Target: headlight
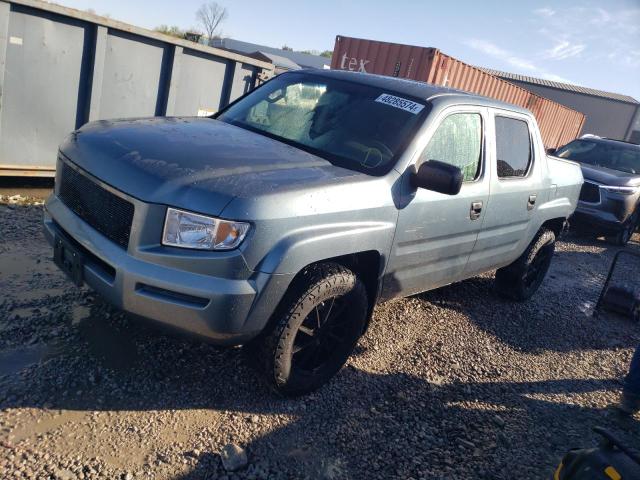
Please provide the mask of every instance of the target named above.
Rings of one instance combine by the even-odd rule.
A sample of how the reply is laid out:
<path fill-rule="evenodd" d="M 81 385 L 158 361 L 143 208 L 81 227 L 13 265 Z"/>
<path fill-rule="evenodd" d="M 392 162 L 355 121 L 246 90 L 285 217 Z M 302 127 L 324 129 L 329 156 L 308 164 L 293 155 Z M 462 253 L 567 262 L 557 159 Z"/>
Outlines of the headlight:
<path fill-rule="evenodd" d="M 615 186 L 607 186 L 601 185 L 603 186 L 599 187 L 608 192 L 612 193 L 616 193 L 624 195 L 632 195 L 640 191 L 640 187 Z"/>
<path fill-rule="evenodd" d="M 249 229 L 249 223 L 228 221 L 176 209 L 168 207 L 166 215 L 162 241 L 163 245 L 185 248 L 209 250 L 229 250 L 235 248 L 241 243 Z"/>

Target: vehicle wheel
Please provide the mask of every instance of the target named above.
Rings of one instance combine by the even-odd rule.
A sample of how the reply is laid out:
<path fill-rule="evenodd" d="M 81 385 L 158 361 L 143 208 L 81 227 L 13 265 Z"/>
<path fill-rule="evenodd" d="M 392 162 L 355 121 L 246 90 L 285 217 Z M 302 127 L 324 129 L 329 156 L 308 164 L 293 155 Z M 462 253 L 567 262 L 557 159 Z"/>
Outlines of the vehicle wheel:
<path fill-rule="evenodd" d="M 605 237 L 608 242 L 620 246 L 625 246 L 631 239 L 638 225 L 640 217 L 640 213 L 636 212 L 621 230 L 615 235 L 607 236 Z"/>
<path fill-rule="evenodd" d="M 541 284 L 550 266 L 554 252 L 556 238 L 553 231 L 546 229 L 541 229 L 523 254 L 511 264 L 498 270 L 495 277 L 497 292 L 503 296 L 518 301 L 528 300 L 537 290 Z"/>
<path fill-rule="evenodd" d="M 308 393 L 320 387 L 339 371 L 350 355 L 363 331 L 367 316 L 367 294 L 364 286 L 353 272 L 337 264 L 326 264 L 309 267 L 288 293 L 285 307 L 274 317 L 270 332 L 260 339 L 255 347 L 256 358 L 265 370 L 267 380 L 281 393 L 292 396 Z"/>

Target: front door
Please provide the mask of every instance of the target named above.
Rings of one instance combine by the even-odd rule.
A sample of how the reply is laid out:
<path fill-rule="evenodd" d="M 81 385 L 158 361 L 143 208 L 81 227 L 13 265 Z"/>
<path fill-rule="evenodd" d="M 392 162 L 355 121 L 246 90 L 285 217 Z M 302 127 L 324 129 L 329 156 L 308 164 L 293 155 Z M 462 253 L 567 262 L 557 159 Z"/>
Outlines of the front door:
<path fill-rule="evenodd" d="M 409 200 L 400 208 L 395 237 L 385 276 L 383 296 L 388 297 L 414 294 L 459 280 L 463 274 L 468 258 L 474 247 L 484 216 L 484 207 L 488 200 L 490 179 L 485 167 L 485 128 L 488 111 L 482 107 L 456 106 L 441 113 L 436 126 L 425 147 L 416 154 L 415 169 L 426 160 L 438 160 L 458 166 L 463 172 L 464 181 L 459 195 L 451 196 L 408 186 L 410 182 L 405 182 L 405 189 L 409 189 Z"/>

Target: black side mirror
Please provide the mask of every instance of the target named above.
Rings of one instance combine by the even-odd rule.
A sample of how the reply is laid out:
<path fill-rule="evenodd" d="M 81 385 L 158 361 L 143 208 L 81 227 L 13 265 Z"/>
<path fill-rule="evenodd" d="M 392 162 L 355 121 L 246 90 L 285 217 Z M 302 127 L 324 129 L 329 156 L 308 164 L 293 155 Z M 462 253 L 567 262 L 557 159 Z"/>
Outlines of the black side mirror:
<path fill-rule="evenodd" d="M 417 188 L 421 188 L 449 195 L 457 195 L 460 191 L 463 180 L 463 175 L 461 169 L 449 164 L 435 160 L 430 160 L 421 164 L 418 170 L 412 177 L 412 185 Z"/>
<path fill-rule="evenodd" d="M 554 155 L 556 154 L 557 150 L 556 148 L 547 148 L 546 151 L 547 154 L 550 155 Z"/>

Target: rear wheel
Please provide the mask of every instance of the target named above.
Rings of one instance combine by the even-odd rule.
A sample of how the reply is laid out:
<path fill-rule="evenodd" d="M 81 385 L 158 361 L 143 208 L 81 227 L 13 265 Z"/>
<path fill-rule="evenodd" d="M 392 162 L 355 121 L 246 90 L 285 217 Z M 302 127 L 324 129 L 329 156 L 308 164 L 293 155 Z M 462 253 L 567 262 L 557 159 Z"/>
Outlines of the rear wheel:
<path fill-rule="evenodd" d="M 353 272 L 337 264 L 324 264 L 310 267 L 300 277 L 287 295 L 287 302 L 284 309 L 274 317 L 270 332 L 260 339 L 255 347 L 257 359 L 264 370 L 268 381 L 280 392 L 287 395 L 298 395 L 310 392 L 320 387 L 339 371 L 353 350 L 364 328 L 367 316 L 367 297 L 365 287 Z"/>
<path fill-rule="evenodd" d="M 504 297 L 519 301 L 527 300 L 538 290 L 550 266 L 555 249 L 556 234 L 548 229 L 541 229 L 524 253 L 512 264 L 497 270 L 495 278 L 497 292 Z"/>

